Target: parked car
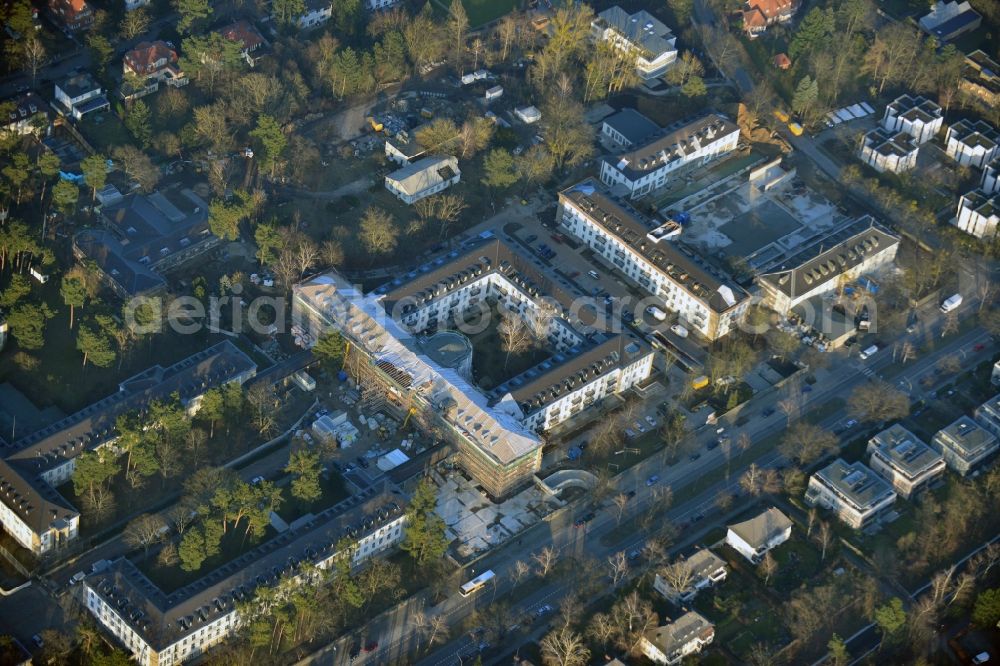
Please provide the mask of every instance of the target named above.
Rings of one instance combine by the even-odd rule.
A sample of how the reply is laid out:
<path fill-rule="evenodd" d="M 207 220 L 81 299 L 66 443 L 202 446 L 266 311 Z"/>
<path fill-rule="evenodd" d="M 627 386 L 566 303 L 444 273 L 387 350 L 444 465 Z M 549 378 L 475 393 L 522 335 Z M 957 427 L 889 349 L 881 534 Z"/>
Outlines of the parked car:
<path fill-rule="evenodd" d="M 648 486 L 652 486 L 656 484 L 659 480 L 659 476 L 657 475 L 652 475 L 647 479 L 646 484 Z"/>
<path fill-rule="evenodd" d="M 263 482 L 266 479 L 262 476 L 254 476 L 251 481 L 251 485 L 256 485 Z"/>
<path fill-rule="evenodd" d="M 670 329 L 673 333 L 679 337 L 684 338 L 688 337 L 689 332 L 685 327 L 679 324 L 675 324 L 670 327 Z"/>
<path fill-rule="evenodd" d="M 698 460 L 701 456 L 701 452 L 696 452 L 690 455 L 689 459 L 692 461 Z"/>
<path fill-rule="evenodd" d="M 644 418 L 644 419 L 649 426 L 651 428 L 655 428 L 657 425 L 657 421 L 652 416 L 648 415 L 647 414 Z"/>
<path fill-rule="evenodd" d="M 762 418 L 766 418 L 774 414 L 776 410 L 772 407 L 767 407 L 769 408 L 765 408 L 762 412 Z"/>
<path fill-rule="evenodd" d="M 633 498 L 636 494 L 636 490 L 630 490 L 626 493 L 626 497 L 629 499 Z"/>
<path fill-rule="evenodd" d="M 82 581 L 86 575 L 83 571 L 75 573 L 69 580 L 70 585 L 75 585 Z"/>
<path fill-rule="evenodd" d="M 535 612 L 536 617 L 541 617 L 553 611 L 554 610 L 552 606 L 547 604 L 544 604 L 538 608 Z"/>
<path fill-rule="evenodd" d="M 524 242 L 531 243 L 535 242 L 538 238 L 537 234 L 533 234 L 528 236 L 525 240 L 526 241 Z"/>
<path fill-rule="evenodd" d="M 32 635 L 32 640 L 36 647 L 40 649 L 44 647 L 44 642 L 39 634 Z"/>

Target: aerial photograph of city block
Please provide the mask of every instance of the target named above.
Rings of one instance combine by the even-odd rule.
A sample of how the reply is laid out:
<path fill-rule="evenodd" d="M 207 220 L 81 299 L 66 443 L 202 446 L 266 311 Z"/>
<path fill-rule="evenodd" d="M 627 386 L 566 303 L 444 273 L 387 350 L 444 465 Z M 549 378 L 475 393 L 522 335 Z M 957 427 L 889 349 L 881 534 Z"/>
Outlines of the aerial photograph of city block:
<path fill-rule="evenodd" d="M 1000 0 L 0 0 L 0 666 L 485 666 L 870 666 L 1000 664 Z"/>

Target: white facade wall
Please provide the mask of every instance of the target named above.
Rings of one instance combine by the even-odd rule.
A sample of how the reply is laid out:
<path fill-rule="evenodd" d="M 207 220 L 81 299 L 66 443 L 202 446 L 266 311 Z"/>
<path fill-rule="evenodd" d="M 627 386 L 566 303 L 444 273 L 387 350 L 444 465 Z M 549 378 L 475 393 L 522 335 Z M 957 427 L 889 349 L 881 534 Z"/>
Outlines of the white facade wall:
<path fill-rule="evenodd" d="M 385 187 L 398 198 L 406 203 L 411 205 L 417 201 L 437 193 L 444 190 L 460 181 L 460 173 L 456 172 L 454 176 L 448 180 L 444 180 L 413 194 L 409 194 L 400 187 L 397 181 L 393 180 L 387 175 L 385 179 Z"/>
<path fill-rule="evenodd" d="M 1000 148 L 995 144 L 991 149 L 980 145 L 972 146 L 965 143 L 949 128 L 946 138 L 946 154 L 953 159 L 961 166 L 982 168 L 998 154 L 1000 154 Z"/>
<path fill-rule="evenodd" d="M 1000 160 L 996 160 L 991 164 L 984 166 L 980 189 L 988 195 L 1000 192 Z"/>
<path fill-rule="evenodd" d="M 367 10 L 372 11 L 390 8 L 398 4 L 399 0 L 366 0 Z"/>
<path fill-rule="evenodd" d="M 98 622 L 123 643 L 140 666 L 172 666 L 198 657 L 236 632 L 239 626 L 239 616 L 235 609 L 217 618 L 157 652 L 90 586 L 86 585 L 85 605 Z M 353 563 L 355 567 L 370 558 L 383 552 L 401 542 L 404 536 L 403 528 L 406 518 L 404 513 L 358 541 Z M 336 558 L 336 553 L 316 565 L 321 568 L 330 568 Z"/>
<path fill-rule="evenodd" d="M 815 497 L 814 503 L 834 512 L 841 521 L 855 529 L 859 529 L 873 522 L 882 511 L 890 507 L 895 502 L 896 496 L 894 492 L 873 505 L 869 507 L 857 507 L 826 484 L 815 475 L 810 478 L 806 493 Z"/>
<path fill-rule="evenodd" d="M 884 458 L 878 450 L 874 448 L 869 463 L 869 467 L 880 476 L 888 481 L 899 495 L 905 498 L 909 498 L 928 484 L 935 478 L 944 473 L 946 466 L 943 458 L 939 459 L 938 463 L 912 478 L 909 477 L 892 464 L 891 460 Z"/>
<path fill-rule="evenodd" d="M 686 165 L 694 163 L 704 164 L 719 156 L 735 150 L 738 145 L 740 132 L 738 127 L 731 132 L 720 136 L 682 157 L 660 165 L 657 169 L 645 173 L 634 180 L 618 169 L 613 159 L 602 160 L 600 180 L 610 187 L 625 186 L 629 191 L 632 198 L 642 196 L 665 185 L 669 174 Z"/>
<path fill-rule="evenodd" d="M 750 544 L 745 541 L 742 537 L 731 529 L 727 529 L 726 543 L 735 549 L 749 561 L 755 564 L 770 550 L 785 542 L 790 538 L 791 532 L 791 525 L 782 532 L 771 539 L 765 544 L 759 548 L 755 548 Z"/>
<path fill-rule="evenodd" d="M 955 226 L 965 232 L 978 238 L 993 237 L 996 233 L 998 224 L 1000 224 L 1000 211 L 993 209 L 991 215 L 987 216 L 980 213 L 972 206 L 965 195 L 960 200 L 957 215 L 955 221 Z"/>
<path fill-rule="evenodd" d="M 926 123 L 919 119 L 908 119 L 896 115 L 891 107 L 887 106 L 881 125 L 888 131 L 897 132 L 904 132 L 912 136 L 918 144 L 923 144 L 932 139 L 941 130 L 944 120 L 943 116 L 938 116 Z"/>
<path fill-rule="evenodd" d="M 876 150 L 876 146 L 863 139 L 860 157 L 864 162 L 879 172 L 902 173 L 915 167 L 919 151 L 915 150 L 903 156 L 892 154 L 886 155 Z"/>
<path fill-rule="evenodd" d="M 332 3 L 324 7 L 315 9 L 308 11 L 299 17 L 297 26 L 301 29 L 316 27 L 325 23 L 332 17 Z"/>
<path fill-rule="evenodd" d="M 609 41 L 618 49 L 626 52 L 636 51 L 636 72 L 640 78 L 646 81 L 662 76 L 677 59 L 678 52 L 674 46 L 676 42 L 676 38 L 669 39 L 669 43 L 671 48 L 659 54 L 652 54 L 652 59 L 640 54 L 641 50 L 634 43 L 622 35 L 613 27 L 606 27 L 600 34 L 600 40 Z"/>
<path fill-rule="evenodd" d="M 608 396 L 625 391 L 644 380 L 651 374 L 654 355 L 651 351 L 637 361 L 623 368 L 617 368 L 546 405 L 543 409 L 528 415 L 523 422 L 527 428 L 545 431 L 554 427 Z"/>
<path fill-rule="evenodd" d="M 685 325 L 708 339 L 719 339 L 731 331 L 740 320 L 745 312 L 749 299 L 745 300 L 732 309 L 721 315 L 712 310 L 706 302 L 688 292 L 686 288 L 661 271 L 630 247 L 621 242 L 569 201 L 564 201 L 561 221 L 568 230 L 612 264 L 630 279 L 654 296 L 661 298 L 669 310 L 677 313 Z"/>

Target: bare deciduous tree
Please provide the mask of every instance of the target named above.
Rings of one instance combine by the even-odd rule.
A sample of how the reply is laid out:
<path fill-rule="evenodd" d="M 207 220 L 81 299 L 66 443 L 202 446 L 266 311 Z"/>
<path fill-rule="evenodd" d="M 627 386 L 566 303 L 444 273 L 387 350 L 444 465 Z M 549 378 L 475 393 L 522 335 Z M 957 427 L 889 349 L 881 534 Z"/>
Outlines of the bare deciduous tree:
<path fill-rule="evenodd" d="M 558 559 L 558 553 L 553 547 L 548 546 L 532 556 L 538 567 L 538 575 L 544 578 L 549 574 L 556 563 Z"/>
<path fill-rule="evenodd" d="M 759 565 L 761 572 L 764 576 L 765 585 L 769 585 L 770 578 L 777 572 L 778 567 L 778 563 L 772 555 L 770 551 L 766 552 Z"/>
<path fill-rule="evenodd" d="M 608 563 L 611 569 L 611 573 L 613 585 L 616 586 L 624 579 L 628 572 L 629 567 L 627 554 L 623 551 L 619 551 L 608 558 Z"/>
<path fill-rule="evenodd" d="M 833 532 L 829 522 L 824 521 L 820 523 L 817 536 L 817 539 L 821 547 L 821 561 L 825 561 L 825 555 L 830 544 L 831 544 L 833 537 Z"/>
<path fill-rule="evenodd" d="M 515 585 L 520 584 L 521 581 L 529 575 L 531 570 L 530 565 L 522 560 L 517 560 L 514 564 L 514 569 L 512 573 L 515 583 Z"/>
<path fill-rule="evenodd" d="M 126 544 L 133 548 L 144 548 L 144 558 L 148 555 L 148 551 L 151 546 L 165 537 L 168 526 L 165 520 L 157 514 L 143 514 L 131 520 L 126 526 L 121 536 Z"/>
<path fill-rule="evenodd" d="M 612 501 L 617 510 L 616 517 L 616 523 L 620 525 L 624 512 L 628 505 L 629 497 L 624 493 L 620 493 L 614 497 Z"/>
<path fill-rule="evenodd" d="M 589 662 L 590 652 L 586 645 L 585 639 L 568 627 L 564 626 L 549 633 L 539 642 L 543 663 L 547 666 L 583 666 Z"/>
<path fill-rule="evenodd" d="M 681 597 L 692 589 L 696 579 L 695 572 L 686 560 L 679 559 L 658 571 L 658 575 L 666 582 L 675 598 Z"/>

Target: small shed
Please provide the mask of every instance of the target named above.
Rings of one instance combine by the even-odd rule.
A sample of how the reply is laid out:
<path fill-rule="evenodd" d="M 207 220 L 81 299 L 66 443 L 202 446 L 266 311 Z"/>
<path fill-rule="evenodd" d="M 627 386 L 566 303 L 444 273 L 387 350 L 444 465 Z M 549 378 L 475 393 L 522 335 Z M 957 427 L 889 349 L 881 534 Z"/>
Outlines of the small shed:
<path fill-rule="evenodd" d="M 528 106 L 516 108 L 514 112 L 516 117 L 523 122 L 527 124 L 532 124 L 539 121 L 541 118 L 541 112 L 534 106 Z"/>
<path fill-rule="evenodd" d="M 786 53 L 780 53 L 773 57 L 773 62 L 774 66 L 782 70 L 787 70 L 792 66 L 792 62 Z"/>
<path fill-rule="evenodd" d="M 485 97 L 486 101 L 491 101 L 497 99 L 502 96 L 504 91 L 502 86 L 498 85 L 485 90 Z"/>

